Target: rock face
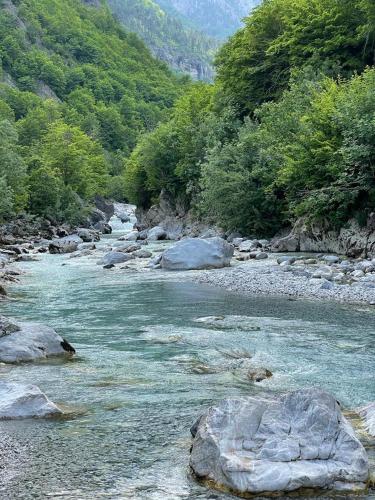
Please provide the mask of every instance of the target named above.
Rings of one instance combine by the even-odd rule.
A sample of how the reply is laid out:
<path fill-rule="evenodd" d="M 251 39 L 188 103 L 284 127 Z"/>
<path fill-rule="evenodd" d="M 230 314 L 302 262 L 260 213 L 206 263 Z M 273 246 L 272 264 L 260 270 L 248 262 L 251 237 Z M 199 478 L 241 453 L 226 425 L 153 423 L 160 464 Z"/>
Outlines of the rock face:
<path fill-rule="evenodd" d="M 10 320 L 0 315 L 0 362 L 8 363 L 27 362 L 45 358 L 52 356 L 65 356 L 75 354 L 74 348 L 51 328 L 47 326 L 36 323 L 16 322 Z"/>
<path fill-rule="evenodd" d="M 225 400 L 208 410 L 192 429 L 194 439 L 190 463 L 196 477 L 212 481 L 219 487 L 226 487 L 238 493 L 288 492 L 304 488 L 348 490 L 365 488 L 364 482 L 368 480 L 368 458 L 362 445 L 356 437 L 352 428 L 343 416 L 339 406 L 334 397 L 320 390 L 314 389 L 302 389 L 285 395 L 275 400 L 267 400 L 248 398 Z"/>
<path fill-rule="evenodd" d="M 44 417 L 62 414 L 62 411 L 52 402 L 46 396 L 37 386 L 12 383 L 0 382 L 0 420 L 28 418 L 37 417 Z"/>
<path fill-rule="evenodd" d="M 208 231 L 214 231 L 216 236 L 223 234 L 220 230 L 197 220 L 190 212 L 185 199 L 175 199 L 164 190 L 162 190 L 158 204 L 153 206 L 147 210 L 137 208 L 136 213 L 138 224 L 138 229 L 143 230 L 149 228 L 159 227 L 166 232 L 165 240 L 179 240 L 185 236 L 194 237 L 200 237 Z"/>
<path fill-rule="evenodd" d="M 273 251 L 282 252 L 325 252 L 337 254 L 344 254 L 353 257 L 375 257 L 375 213 L 369 216 L 366 226 L 362 227 L 354 220 L 350 221 L 347 226 L 337 231 L 318 225 L 309 225 L 302 219 L 297 222 L 290 234 L 282 238 L 274 240 L 272 246 Z"/>
<path fill-rule="evenodd" d="M 200 239 L 189 238 L 182 240 L 172 247 L 167 250 L 162 254 L 161 267 L 168 270 L 185 270 L 221 268 L 229 266 L 234 253 L 233 246 L 221 238 L 215 237 L 216 238 Z"/>

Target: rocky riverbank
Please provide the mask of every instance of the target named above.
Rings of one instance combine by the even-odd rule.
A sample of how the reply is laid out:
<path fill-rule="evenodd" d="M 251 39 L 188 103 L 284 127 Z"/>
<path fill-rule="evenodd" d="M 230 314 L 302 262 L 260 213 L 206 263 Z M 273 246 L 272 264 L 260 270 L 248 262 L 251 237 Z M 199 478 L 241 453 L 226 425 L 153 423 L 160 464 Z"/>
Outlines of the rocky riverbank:
<path fill-rule="evenodd" d="M 236 292 L 255 295 L 286 296 L 292 298 L 301 298 L 327 300 L 357 304 L 364 304 L 375 306 L 375 260 L 353 260 L 341 259 L 335 256 L 315 256 L 299 255 L 291 256 L 276 254 L 268 254 L 268 258 L 260 259 L 251 259 L 241 263 L 237 262 L 233 267 L 212 271 L 204 271 L 193 278 L 196 282 L 215 286 Z M 236 258 L 240 259 L 245 258 L 238 253 Z"/>

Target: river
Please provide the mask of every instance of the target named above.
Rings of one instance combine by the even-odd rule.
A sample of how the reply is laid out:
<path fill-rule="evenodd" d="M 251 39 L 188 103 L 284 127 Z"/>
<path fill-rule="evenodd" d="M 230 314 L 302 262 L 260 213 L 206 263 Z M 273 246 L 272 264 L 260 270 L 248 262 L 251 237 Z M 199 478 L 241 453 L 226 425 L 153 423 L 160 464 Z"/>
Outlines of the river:
<path fill-rule="evenodd" d="M 293 301 L 278 298 L 246 297 L 189 282 L 189 273 L 137 272 L 125 270 L 105 270 L 89 258 L 74 259 L 45 254 L 37 261 L 19 265 L 28 272 L 12 292 L 19 300 L 1 304 L 1 313 L 21 319 L 39 321 L 51 325 L 75 346 L 78 355 L 71 361 L 54 361 L 0 368 L 0 376 L 8 380 L 35 383 L 55 402 L 62 405 L 69 414 L 63 419 L 0 422 L 0 434 L 14 452 L 1 458 L 0 477 L 0 499 L 62 498 L 70 500 L 103 498 L 145 500 L 213 499 L 228 500 L 230 495 L 208 491 L 190 479 L 188 465 L 190 441 L 189 428 L 204 409 L 216 401 L 229 396 L 279 392 L 305 386 L 318 386 L 333 392 L 345 407 L 353 408 L 375 399 L 375 310 L 325 302 Z M 239 370 L 227 369 L 239 352 L 251 353 L 255 364 L 269 368 L 275 376 L 259 384 L 249 383 Z M 211 328 L 209 324 L 195 322 L 198 317 L 227 315 L 229 327 Z M 103 245 L 129 228 L 116 221 L 114 235 L 103 238 Z M 375 498 L 369 494 L 361 498 Z"/>

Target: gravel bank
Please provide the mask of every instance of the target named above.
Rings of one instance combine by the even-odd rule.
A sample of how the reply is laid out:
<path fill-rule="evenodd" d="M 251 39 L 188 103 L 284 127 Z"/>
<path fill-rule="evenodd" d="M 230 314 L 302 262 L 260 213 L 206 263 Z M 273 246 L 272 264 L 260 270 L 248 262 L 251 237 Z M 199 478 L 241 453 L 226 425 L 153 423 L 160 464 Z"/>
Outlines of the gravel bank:
<path fill-rule="evenodd" d="M 368 287 L 358 283 L 347 285 L 332 284 L 329 288 L 325 288 L 321 283 L 315 284 L 310 283 L 312 271 L 310 266 L 282 267 L 277 264 L 276 260 L 279 255 L 271 255 L 269 259 L 261 261 L 250 260 L 242 264 L 236 264 L 232 267 L 213 271 L 205 271 L 194 277 L 194 281 L 226 289 L 232 291 L 254 295 L 286 296 L 288 297 L 327 300 L 327 299 L 345 303 L 375 305 L 375 287 Z"/>

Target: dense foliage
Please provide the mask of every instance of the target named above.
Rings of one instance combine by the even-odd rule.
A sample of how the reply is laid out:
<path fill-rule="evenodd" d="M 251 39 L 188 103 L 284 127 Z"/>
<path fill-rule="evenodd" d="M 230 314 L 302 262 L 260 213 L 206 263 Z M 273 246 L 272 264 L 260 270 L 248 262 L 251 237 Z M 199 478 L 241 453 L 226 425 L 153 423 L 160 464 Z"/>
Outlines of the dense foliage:
<path fill-rule="evenodd" d="M 0 86 L 0 186 L 2 194 L 0 205 L 0 217 L 6 217 L 23 209 L 29 209 L 35 213 L 63 219 L 75 219 L 96 194 L 123 196 L 123 172 L 124 160 L 132 151 L 141 135 L 151 130 L 167 116 L 168 110 L 184 88 L 184 81 L 172 75 L 165 65 L 153 58 L 148 50 L 136 36 L 123 30 L 106 7 L 93 8 L 75 0 L 3 0 L 0 9 L 0 80 L 4 82 Z"/>
<path fill-rule="evenodd" d="M 375 9 L 372 0 L 265 0 L 248 19 L 245 26 L 223 48 L 218 58 L 218 77 L 214 86 L 198 86 L 178 102 L 170 120 L 142 139 L 129 160 L 126 173 L 128 194 L 131 199 L 146 206 L 154 201 L 162 188 L 176 196 L 187 198 L 194 209 L 227 229 L 238 229 L 247 233 L 270 235 L 301 216 L 313 221 L 328 221 L 333 226 L 341 226 L 354 215 L 362 223 L 375 207 L 375 127 L 375 69 L 370 68 L 374 64 L 375 30 Z"/>

